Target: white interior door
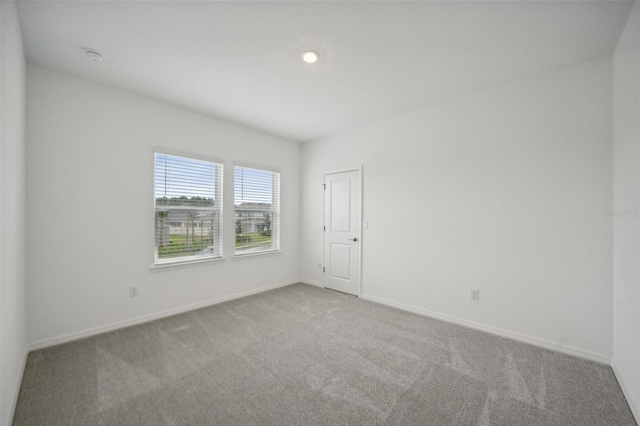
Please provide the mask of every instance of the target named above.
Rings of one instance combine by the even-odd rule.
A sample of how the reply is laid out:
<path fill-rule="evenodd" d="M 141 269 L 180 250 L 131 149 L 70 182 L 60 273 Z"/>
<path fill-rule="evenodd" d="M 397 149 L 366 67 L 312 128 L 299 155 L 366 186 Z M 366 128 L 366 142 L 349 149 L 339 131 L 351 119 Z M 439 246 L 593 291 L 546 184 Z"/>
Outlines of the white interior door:
<path fill-rule="evenodd" d="M 324 239 L 325 287 L 359 296 L 360 292 L 360 254 L 361 244 L 360 240 L 361 218 L 361 177 L 360 170 L 347 170 L 349 171 L 329 172 L 325 174 L 325 212 Z"/>

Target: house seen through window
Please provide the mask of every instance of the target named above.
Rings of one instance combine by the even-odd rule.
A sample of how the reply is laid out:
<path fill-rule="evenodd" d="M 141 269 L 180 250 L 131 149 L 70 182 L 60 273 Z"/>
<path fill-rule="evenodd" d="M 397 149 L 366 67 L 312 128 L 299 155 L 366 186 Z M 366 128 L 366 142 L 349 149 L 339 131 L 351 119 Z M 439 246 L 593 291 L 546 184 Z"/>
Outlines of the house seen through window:
<path fill-rule="evenodd" d="M 162 264 L 218 257 L 222 257 L 222 187 L 223 165 L 215 162 L 155 152 L 155 264 Z"/>
<path fill-rule="evenodd" d="M 235 238 L 235 254 L 248 254 L 280 249 L 280 173 L 272 171 L 240 166 L 235 166 L 234 171 Z"/>

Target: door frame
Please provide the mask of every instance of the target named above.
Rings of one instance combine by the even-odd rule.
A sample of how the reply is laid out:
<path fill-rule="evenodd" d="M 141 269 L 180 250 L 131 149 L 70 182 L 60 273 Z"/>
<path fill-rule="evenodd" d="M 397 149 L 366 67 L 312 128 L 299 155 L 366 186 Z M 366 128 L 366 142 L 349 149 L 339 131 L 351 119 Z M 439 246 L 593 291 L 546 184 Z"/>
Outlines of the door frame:
<path fill-rule="evenodd" d="M 360 196 L 358 201 L 360 213 L 357 218 L 359 231 L 358 234 L 358 261 L 359 277 L 356 297 L 360 297 L 362 294 L 362 277 L 363 273 L 362 266 L 362 238 L 363 206 L 363 166 L 361 165 L 351 167 L 347 167 L 336 169 L 327 170 L 323 172 L 323 226 L 326 226 L 326 193 L 324 189 L 327 175 L 335 174 L 345 172 L 350 172 L 354 171 L 358 173 L 359 182 Z M 322 247 L 323 259 L 323 265 L 326 265 L 325 251 L 326 239 L 326 232 L 323 230 L 323 243 Z M 326 288 L 326 274 L 323 270 L 322 287 Z"/>

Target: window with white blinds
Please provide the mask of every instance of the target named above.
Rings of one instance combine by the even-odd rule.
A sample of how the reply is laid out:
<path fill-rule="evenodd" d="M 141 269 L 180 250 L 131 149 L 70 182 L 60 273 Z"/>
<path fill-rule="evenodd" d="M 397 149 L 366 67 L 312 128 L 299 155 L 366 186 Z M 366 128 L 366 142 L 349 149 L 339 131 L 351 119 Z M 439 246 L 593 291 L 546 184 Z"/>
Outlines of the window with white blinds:
<path fill-rule="evenodd" d="M 215 162 L 192 158 L 155 152 L 155 249 L 154 253 L 156 265 L 218 257 L 222 257 L 222 187 L 223 165 Z"/>
<path fill-rule="evenodd" d="M 280 173 L 272 171 L 235 165 L 234 172 L 235 237 L 235 255 L 265 252 L 280 249 Z"/>

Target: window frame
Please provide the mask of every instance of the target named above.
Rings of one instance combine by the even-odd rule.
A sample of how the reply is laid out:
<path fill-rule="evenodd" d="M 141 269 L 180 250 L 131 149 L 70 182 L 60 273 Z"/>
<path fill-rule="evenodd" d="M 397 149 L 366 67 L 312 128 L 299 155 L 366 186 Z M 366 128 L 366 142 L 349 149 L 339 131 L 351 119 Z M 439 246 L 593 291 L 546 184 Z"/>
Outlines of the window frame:
<path fill-rule="evenodd" d="M 234 162 L 232 171 L 233 177 L 233 220 L 233 258 L 240 258 L 256 256 L 273 254 L 281 252 L 281 214 L 282 210 L 281 193 L 282 171 L 278 168 L 243 162 Z M 277 192 L 274 183 L 273 192 L 275 201 L 272 203 L 277 205 L 277 209 L 268 210 L 272 213 L 271 224 L 272 234 L 277 235 L 277 247 L 273 247 L 274 240 L 272 236 L 272 244 L 271 248 L 263 250 L 251 250 L 244 252 L 238 252 L 236 249 L 236 235 L 235 231 L 236 215 L 235 195 L 236 187 L 235 171 L 237 167 L 253 169 L 260 171 L 274 173 L 278 174 L 277 185 Z M 266 210 L 258 210 L 261 211 L 268 211 Z"/>
<path fill-rule="evenodd" d="M 153 182 L 152 194 L 153 198 L 152 206 L 153 212 L 152 228 L 153 260 L 151 270 L 171 269 L 177 267 L 206 263 L 224 260 L 224 187 L 225 161 L 218 158 L 205 156 L 186 152 L 172 150 L 159 147 L 153 148 L 152 164 Z M 218 254 L 211 256 L 183 256 L 172 259 L 159 260 L 158 253 L 156 219 L 156 164 L 158 155 L 164 155 L 183 158 L 190 160 L 194 160 L 207 162 L 215 164 L 215 177 L 214 198 L 216 202 L 215 207 L 211 211 L 217 212 L 219 223 L 216 234 L 218 242 L 215 246 L 219 248 Z M 188 207 L 183 210 L 189 210 Z"/>

